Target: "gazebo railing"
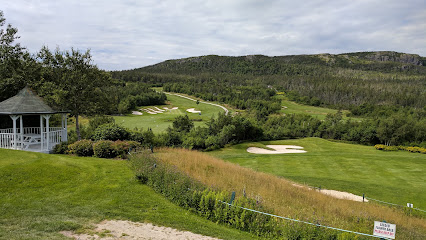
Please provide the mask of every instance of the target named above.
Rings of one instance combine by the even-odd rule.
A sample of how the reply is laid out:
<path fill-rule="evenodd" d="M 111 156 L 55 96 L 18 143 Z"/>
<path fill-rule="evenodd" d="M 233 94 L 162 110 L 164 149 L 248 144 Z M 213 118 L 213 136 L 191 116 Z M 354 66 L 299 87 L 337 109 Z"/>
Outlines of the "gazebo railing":
<path fill-rule="evenodd" d="M 63 133 L 62 128 L 61 130 L 51 131 L 49 133 L 49 144 L 51 145 L 50 148 L 51 148 L 55 145 L 60 143 L 63 135 L 62 135 Z M 43 139 L 47 139 L 47 133 L 44 132 L 43 135 Z"/>
<path fill-rule="evenodd" d="M 40 134 L 40 127 L 24 127 L 24 134 Z M 0 133 L 13 133 L 13 128 L 8 128 L 6 129 L 0 129 Z M 62 128 L 60 127 L 49 127 L 49 130 L 50 132 L 62 130 Z M 17 128 L 16 131 L 16 133 L 20 133 L 20 128 Z M 43 129 L 43 132 L 46 132 L 47 130 L 47 128 L 45 126 Z"/>
<path fill-rule="evenodd" d="M 0 148 L 13 148 L 14 136 L 14 135 L 10 133 L 6 133 L 0 132 Z"/>
<path fill-rule="evenodd" d="M 62 140 L 66 139 L 66 130 L 60 127 L 49 127 L 49 141 L 47 141 L 47 128 L 43 128 L 43 135 L 40 131 L 40 127 L 25 127 L 23 132 L 24 138 L 21 139 L 20 129 L 18 127 L 16 130 L 16 142 L 15 140 L 15 136 L 12 128 L 6 129 L 0 129 L 0 148 L 7 148 L 12 149 L 16 148 L 25 150 L 28 149 L 29 145 L 39 145 L 42 151 L 45 150 L 51 150 L 56 145 L 62 142 Z M 43 146 L 40 145 L 43 143 Z"/>

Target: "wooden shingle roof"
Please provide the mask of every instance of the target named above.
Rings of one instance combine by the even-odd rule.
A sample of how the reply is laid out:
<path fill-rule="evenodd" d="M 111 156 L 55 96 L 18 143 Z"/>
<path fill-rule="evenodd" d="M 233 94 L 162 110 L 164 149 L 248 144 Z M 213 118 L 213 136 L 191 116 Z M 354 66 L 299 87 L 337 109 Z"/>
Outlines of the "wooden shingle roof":
<path fill-rule="evenodd" d="M 0 114 L 12 115 L 29 114 L 45 114 L 64 113 L 68 111 L 56 111 L 46 104 L 42 98 L 37 96 L 30 88 L 26 87 L 21 90 L 18 94 L 10 98 L 0 102 Z"/>

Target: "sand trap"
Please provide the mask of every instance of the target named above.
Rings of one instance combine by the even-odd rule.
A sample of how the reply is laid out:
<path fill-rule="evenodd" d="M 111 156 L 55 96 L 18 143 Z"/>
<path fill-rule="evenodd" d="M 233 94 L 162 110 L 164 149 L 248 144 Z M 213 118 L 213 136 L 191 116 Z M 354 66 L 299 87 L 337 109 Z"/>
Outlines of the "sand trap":
<path fill-rule="evenodd" d="M 352 200 L 354 201 L 363 202 L 363 198 L 362 196 L 355 195 L 351 193 L 338 191 L 334 190 L 321 189 L 320 192 L 327 195 L 337 198 L 342 199 Z M 366 199 L 364 199 L 365 202 L 368 202 L 368 200 Z"/>
<path fill-rule="evenodd" d="M 306 153 L 306 150 L 300 150 L 304 148 L 300 146 L 290 145 L 266 145 L 266 147 L 273 149 L 275 150 L 263 149 L 265 148 L 251 147 L 247 148 L 247 152 L 257 154 L 275 154 L 294 153 Z"/>
<path fill-rule="evenodd" d="M 363 197 L 351 193 L 334 190 L 320 189 L 322 190 L 316 189 L 315 190 L 323 194 L 328 195 L 335 198 L 349 200 L 361 202 L 363 202 Z M 309 187 L 308 186 L 295 183 L 294 183 L 291 185 L 302 188 L 306 188 L 310 190 L 313 190 L 313 188 Z M 364 198 L 364 202 L 368 202 L 368 200 Z"/>
<path fill-rule="evenodd" d="M 170 109 L 175 110 L 179 108 L 177 107 L 174 107 Z"/>
<path fill-rule="evenodd" d="M 82 234 L 76 234 L 70 231 L 66 231 L 60 232 L 64 235 L 71 238 L 82 240 L 101 239 L 105 240 L 122 239 L 147 239 L 158 240 L 169 239 L 173 240 L 184 239 L 188 239 L 193 240 L 197 239 L 206 240 L 216 240 L 218 239 L 201 235 L 186 231 L 180 231 L 172 228 L 155 226 L 149 223 L 138 223 L 129 221 L 113 220 L 108 221 L 104 221 L 100 223 L 96 227 L 94 235 Z M 105 237 L 100 237 L 103 235 Z"/>
<path fill-rule="evenodd" d="M 132 114 L 135 115 L 142 115 L 144 114 L 138 111 L 132 111 Z"/>
<path fill-rule="evenodd" d="M 157 111 L 163 112 L 166 111 L 158 108 L 159 107 L 154 107 Z"/>
<path fill-rule="evenodd" d="M 201 113 L 201 111 L 194 110 L 196 109 L 194 108 L 189 108 L 191 109 L 187 109 L 186 111 L 192 113 Z"/>

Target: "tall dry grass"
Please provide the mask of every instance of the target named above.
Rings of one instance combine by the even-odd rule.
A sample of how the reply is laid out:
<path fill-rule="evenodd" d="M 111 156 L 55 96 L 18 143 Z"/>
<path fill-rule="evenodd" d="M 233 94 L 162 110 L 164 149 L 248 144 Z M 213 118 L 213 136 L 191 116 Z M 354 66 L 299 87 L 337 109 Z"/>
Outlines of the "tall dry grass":
<path fill-rule="evenodd" d="M 249 197 L 260 200 L 265 206 L 274 209 L 274 214 L 318 223 L 335 227 L 372 234 L 374 222 L 384 220 L 397 225 L 396 238 L 401 239 L 426 239 L 426 219 L 410 216 L 399 210 L 371 203 L 366 203 L 337 199 L 306 188 L 295 187 L 292 182 L 269 174 L 258 172 L 221 160 L 200 152 L 181 149 L 162 148 L 155 154 L 159 161 L 173 165 L 186 174 L 210 187 L 223 190 L 233 191 L 237 192 L 237 197 L 245 194 Z"/>

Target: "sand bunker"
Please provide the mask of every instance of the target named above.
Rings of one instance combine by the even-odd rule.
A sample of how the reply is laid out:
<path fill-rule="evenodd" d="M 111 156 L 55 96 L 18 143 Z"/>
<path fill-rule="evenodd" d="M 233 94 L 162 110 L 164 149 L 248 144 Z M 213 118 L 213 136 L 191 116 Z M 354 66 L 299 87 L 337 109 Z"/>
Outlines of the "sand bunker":
<path fill-rule="evenodd" d="M 355 195 L 351 193 L 338 191 L 334 190 L 331 190 L 323 189 L 319 191 L 322 193 L 333 197 L 341 199 L 353 200 L 354 201 L 363 202 L 363 198 L 362 196 Z M 366 199 L 364 199 L 365 202 L 368 202 L 368 200 Z"/>
<path fill-rule="evenodd" d="M 315 190 L 323 194 L 328 195 L 335 198 L 349 200 L 361 202 L 363 202 L 363 197 L 348 192 L 344 192 L 335 190 L 321 189 L 322 190 L 316 189 Z M 306 188 L 310 190 L 313 190 L 313 188 L 308 186 L 295 183 L 294 183 L 291 185 L 302 188 Z M 364 202 L 368 202 L 368 200 L 364 198 Z"/>
<path fill-rule="evenodd" d="M 186 111 L 192 113 L 201 113 L 201 111 L 194 110 L 196 109 L 194 108 L 189 108 L 191 109 L 187 109 Z"/>
<path fill-rule="evenodd" d="M 247 150 L 247 152 L 257 154 L 275 154 L 294 153 L 306 153 L 306 150 L 300 150 L 304 148 L 300 146 L 290 145 L 266 145 L 266 147 L 273 149 L 275 150 L 264 149 L 264 148 L 253 147 L 249 147 Z"/>
<path fill-rule="evenodd" d="M 135 115 L 142 115 L 144 114 L 138 111 L 132 111 L 132 114 Z"/>
<path fill-rule="evenodd" d="M 60 232 L 64 235 L 71 238 L 82 240 L 101 239 L 105 240 L 122 239 L 147 239 L 158 240 L 168 239 L 175 240 L 182 239 L 196 240 L 194 239 L 209 240 L 218 240 L 214 238 L 196 234 L 186 231 L 180 231 L 172 228 L 155 226 L 149 223 L 138 223 L 129 221 L 111 220 L 109 221 L 104 221 L 100 223 L 96 226 L 95 233 L 94 235 L 82 234 L 76 234 L 70 231 L 66 231 Z"/>

